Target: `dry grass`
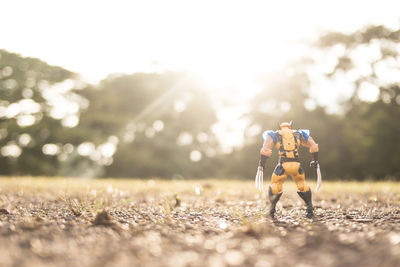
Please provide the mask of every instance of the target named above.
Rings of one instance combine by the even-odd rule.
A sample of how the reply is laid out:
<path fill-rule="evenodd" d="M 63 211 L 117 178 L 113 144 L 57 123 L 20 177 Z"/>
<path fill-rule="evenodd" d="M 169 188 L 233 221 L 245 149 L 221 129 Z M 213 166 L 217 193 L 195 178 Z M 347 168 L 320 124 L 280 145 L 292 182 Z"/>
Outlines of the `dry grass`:
<path fill-rule="evenodd" d="M 316 217 L 313 221 L 304 218 L 304 205 L 297 196 L 293 182 L 289 181 L 285 184 L 285 193 L 278 204 L 277 221 L 266 219 L 266 194 L 257 193 L 253 181 L 220 180 L 216 179 L 185 181 L 147 180 L 90 180 L 58 178 L 54 179 L 44 178 L 14 177 L 0 179 L 0 266 L 295 266 L 395 266 L 400 260 L 400 212 L 398 207 L 400 202 L 400 184 L 393 182 L 374 182 L 368 183 L 346 182 L 324 182 L 321 192 L 313 194 Z"/>

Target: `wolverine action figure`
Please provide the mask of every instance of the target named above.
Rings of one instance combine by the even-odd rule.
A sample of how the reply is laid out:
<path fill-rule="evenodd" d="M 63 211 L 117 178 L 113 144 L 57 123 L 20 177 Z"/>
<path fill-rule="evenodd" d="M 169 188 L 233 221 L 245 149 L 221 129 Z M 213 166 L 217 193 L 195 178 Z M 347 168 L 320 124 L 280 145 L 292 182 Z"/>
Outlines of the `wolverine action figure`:
<path fill-rule="evenodd" d="M 305 182 L 305 174 L 299 160 L 299 151 L 300 144 L 309 148 L 310 153 L 313 155 L 313 161 L 311 161 L 310 166 L 317 168 L 319 173 L 318 153 L 319 149 L 317 144 L 310 135 L 310 131 L 304 129 L 296 130 L 292 130 L 292 121 L 289 123 L 285 122 L 280 124 L 280 130 L 274 131 L 265 131 L 263 134 L 264 144 L 260 151 L 260 157 L 261 157 L 256 178 L 256 187 L 262 191 L 263 172 L 267 159 L 272 155 L 272 148 L 274 145 L 279 152 L 279 161 L 273 172 L 268 192 L 270 202 L 269 217 L 274 218 L 276 205 L 282 195 L 283 184 L 287 177 L 287 175 L 291 176 L 296 184 L 298 191 L 298 195 L 303 199 L 307 206 L 307 211 L 306 216 L 311 219 L 314 215 L 313 210 L 311 189 Z"/>

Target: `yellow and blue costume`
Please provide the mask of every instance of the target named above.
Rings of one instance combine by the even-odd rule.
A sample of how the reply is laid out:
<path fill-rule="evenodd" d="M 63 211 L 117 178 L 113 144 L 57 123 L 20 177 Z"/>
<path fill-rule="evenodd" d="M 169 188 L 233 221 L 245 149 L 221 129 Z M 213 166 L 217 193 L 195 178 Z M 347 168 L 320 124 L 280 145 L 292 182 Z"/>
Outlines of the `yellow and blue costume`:
<path fill-rule="evenodd" d="M 263 134 L 264 144 L 260 151 L 261 157 L 259 165 L 260 167 L 264 168 L 267 158 L 271 156 L 273 145 L 279 152 L 279 161 L 273 172 L 271 179 L 271 183 L 269 187 L 269 197 L 271 205 L 269 212 L 269 216 L 273 218 L 275 214 L 275 207 L 282 194 L 283 184 L 288 175 L 292 177 L 298 189 L 298 194 L 305 202 L 307 206 L 307 217 L 313 217 L 313 210 L 311 196 L 311 191 L 309 187 L 305 182 L 305 174 L 303 169 L 299 160 L 299 147 L 302 145 L 309 148 L 310 153 L 314 155 L 314 159 L 310 164 L 310 166 L 317 167 L 318 163 L 318 146 L 310 135 L 310 131 L 305 129 L 297 130 L 292 130 L 292 122 L 288 123 L 286 122 L 280 124 L 280 129 L 276 131 L 265 131 Z"/>

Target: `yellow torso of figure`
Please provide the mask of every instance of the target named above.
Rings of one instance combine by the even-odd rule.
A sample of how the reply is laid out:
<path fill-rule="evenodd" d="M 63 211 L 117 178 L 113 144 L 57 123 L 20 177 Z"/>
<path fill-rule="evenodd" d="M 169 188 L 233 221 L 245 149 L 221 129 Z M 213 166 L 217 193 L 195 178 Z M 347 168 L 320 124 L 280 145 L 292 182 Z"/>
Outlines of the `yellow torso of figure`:
<path fill-rule="evenodd" d="M 300 135 L 288 128 L 284 128 L 278 131 L 278 140 L 275 145 L 276 148 L 279 152 L 279 157 L 282 158 L 286 159 L 287 158 L 291 159 L 295 159 L 299 157 L 298 149 L 300 146 L 301 141 L 300 139 Z"/>

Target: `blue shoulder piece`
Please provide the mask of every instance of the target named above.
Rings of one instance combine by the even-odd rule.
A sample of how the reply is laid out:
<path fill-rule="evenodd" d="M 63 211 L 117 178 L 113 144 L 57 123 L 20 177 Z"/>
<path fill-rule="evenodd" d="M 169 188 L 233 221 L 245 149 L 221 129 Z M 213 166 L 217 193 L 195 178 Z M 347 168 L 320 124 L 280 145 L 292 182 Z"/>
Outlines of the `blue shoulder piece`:
<path fill-rule="evenodd" d="M 307 141 L 308 143 L 308 139 L 310 136 L 310 130 L 306 129 L 300 129 L 299 131 L 303 137 L 306 143 Z"/>
<path fill-rule="evenodd" d="M 275 144 L 278 140 L 275 132 L 270 130 L 263 132 L 262 136 L 264 141 L 266 140 L 269 135 L 273 140 L 273 141 Z"/>

